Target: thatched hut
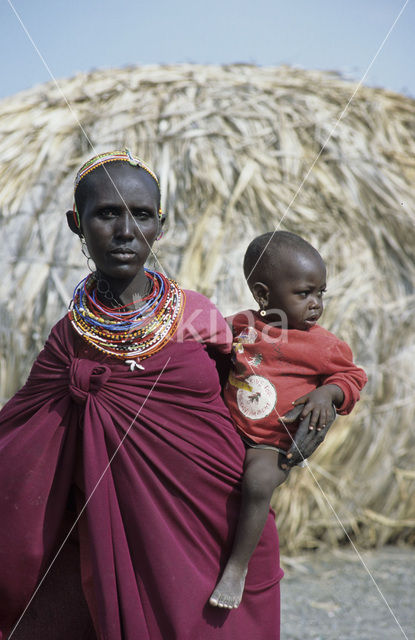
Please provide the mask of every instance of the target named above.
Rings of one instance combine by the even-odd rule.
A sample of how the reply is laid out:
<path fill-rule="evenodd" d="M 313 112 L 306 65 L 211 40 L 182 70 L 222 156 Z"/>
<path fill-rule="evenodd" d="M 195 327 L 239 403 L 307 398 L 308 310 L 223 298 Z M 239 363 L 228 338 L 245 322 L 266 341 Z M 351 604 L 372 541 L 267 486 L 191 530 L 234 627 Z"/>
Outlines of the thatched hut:
<path fill-rule="evenodd" d="M 310 470 L 296 470 L 274 499 L 283 547 L 289 550 L 343 542 L 348 534 L 362 546 L 398 541 L 415 542 L 415 421 L 415 293 L 415 198 L 411 183 L 415 177 L 415 101 L 381 89 L 360 88 L 339 122 L 339 118 L 357 87 L 333 74 L 241 65 L 223 67 L 183 65 L 99 71 L 40 86 L 0 102 L 0 175 L 2 239 L 1 268 L 0 396 L 3 402 L 23 380 L 52 323 L 64 313 L 74 286 L 86 269 L 77 241 L 65 228 L 64 213 L 72 204 L 72 180 L 77 167 L 95 151 L 128 146 L 153 165 L 161 178 L 163 209 L 169 213 L 168 230 L 156 255 L 163 269 L 184 285 L 208 294 L 225 314 L 252 303 L 241 270 L 243 251 L 253 235 L 278 227 L 302 234 L 319 248 L 329 267 L 329 291 L 323 324 L 351 344 L 358 362 L 366 368 L 370 379 L 361 403 L 350 418 L 339 419 L 323 446 L 310 463 Z"/>

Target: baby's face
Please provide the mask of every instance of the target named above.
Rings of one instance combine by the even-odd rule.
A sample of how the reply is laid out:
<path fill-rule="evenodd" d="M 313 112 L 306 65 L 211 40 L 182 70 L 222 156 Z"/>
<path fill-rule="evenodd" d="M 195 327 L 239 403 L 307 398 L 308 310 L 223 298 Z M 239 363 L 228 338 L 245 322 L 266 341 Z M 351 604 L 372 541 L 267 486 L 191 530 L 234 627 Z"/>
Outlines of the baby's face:
<path fill-rule="evenodd" d="M 267 321 L 269 322 L 278 317 L 284 321 L 285 314 L 289 329 L 308 330 L 316 324 L 323 311 L 323 297 L 326 287 L 326 270 L 323 260 L 317 255 L 293 255 L 284 259 L 284 264 L 277 269 L 273 278 L 267 277 L 268 290 Z"/>

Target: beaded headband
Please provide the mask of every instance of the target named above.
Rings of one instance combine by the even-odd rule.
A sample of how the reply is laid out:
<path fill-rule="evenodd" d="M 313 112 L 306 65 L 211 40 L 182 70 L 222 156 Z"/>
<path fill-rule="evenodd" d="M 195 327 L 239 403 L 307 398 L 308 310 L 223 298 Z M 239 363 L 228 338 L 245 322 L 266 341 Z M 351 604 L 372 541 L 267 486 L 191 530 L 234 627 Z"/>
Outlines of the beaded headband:
<path fill-rule="evenodd" d="M 83 178 L 97 168 L 107 163 L 115 161 L 127 161 L 131 166 L 135 166 L 144 170 L 154 179 L 159 188 L 159 182 L 156 175 L 143 161 L 138 158 L 133 156 L 129 150 L 126 149 L 122 151 L 116 151 L 106 152 L 95 156 L 83 164 L 77 173 L 74 184 L 74 195 L 73 214 L 75 223 L 78 228 L 80 228 L 80 218 L 76 203 L 75 196 L 77 188 Z M 163 215 L 161 208 L 159 208 L 158 213 L 160 220 Z"/>

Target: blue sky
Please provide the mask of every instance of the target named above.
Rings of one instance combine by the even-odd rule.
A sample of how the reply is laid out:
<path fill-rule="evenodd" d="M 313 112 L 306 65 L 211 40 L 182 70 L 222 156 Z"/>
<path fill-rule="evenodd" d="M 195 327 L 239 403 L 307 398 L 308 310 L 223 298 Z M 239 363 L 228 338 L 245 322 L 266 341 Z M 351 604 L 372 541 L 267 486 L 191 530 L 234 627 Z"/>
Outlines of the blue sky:
<path fill-rule="evenodd" d="M 240 62 L 268 65 L 290 64 L 308 69 L 335 70 L 354 80 L 360 80 L 367 69 L 401 9 L 407 5 L 369 72 L 364 83 L 398 91 L 415 97 L 415 0 L 326 0 L 211 0 L 207 2 L 184 0 L 21 0 L 0 0 L 0 98 L 49 80 L 50 75 L 11 8 L 14 7 L 54 77 L 58 79 L 96 68 L 122 67 L 126 65 L 181 62 L 222 64 Z"/>

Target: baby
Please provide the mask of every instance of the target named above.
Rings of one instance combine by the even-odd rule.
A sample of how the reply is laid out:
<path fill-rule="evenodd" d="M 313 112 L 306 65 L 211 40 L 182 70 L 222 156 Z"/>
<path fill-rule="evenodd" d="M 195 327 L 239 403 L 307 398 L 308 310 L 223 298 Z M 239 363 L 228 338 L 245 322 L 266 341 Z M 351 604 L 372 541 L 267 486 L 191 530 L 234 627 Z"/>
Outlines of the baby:
<path fill-rule="evenodd" d="M 300 420 L 311 414 L 309 429 L 323 429 L 330 420 L 334 406 L 339 414 L 350 414 L 367 379 L 364 371 L 356 366 L 349 346 L 317 323 L 323 311 L 323 295 L 326 290 L 326 267 L 321 255 L 300 236 L 284 231 L 262 234 L 250 243 L 244 257 L 244 273 L 260 311 L 243 311 L 230 318 L 234 339 L 233 366 L 224 390 L 225 400 L 246 447 L 241 512 L 231 555 L 223 573 L 209 601 L 211 605 L 228 608 L 238 607 L 242 597 L 249 560 L 262 533 L 274 489 L 284 481 L 288 473 L 286 454 L 292 443 L 298 425 L 283 419 L 293 405 L 304 405 Z"/>

